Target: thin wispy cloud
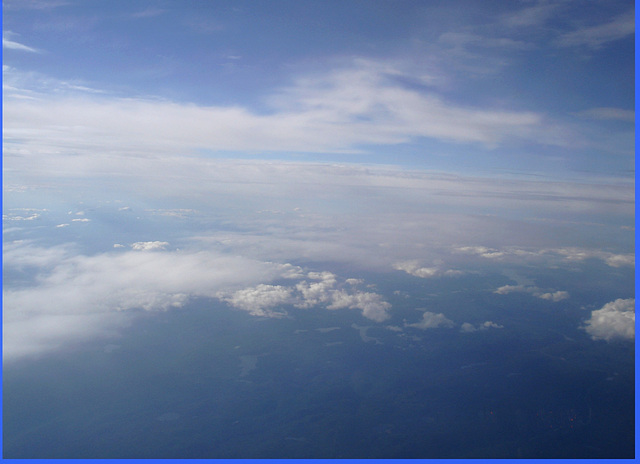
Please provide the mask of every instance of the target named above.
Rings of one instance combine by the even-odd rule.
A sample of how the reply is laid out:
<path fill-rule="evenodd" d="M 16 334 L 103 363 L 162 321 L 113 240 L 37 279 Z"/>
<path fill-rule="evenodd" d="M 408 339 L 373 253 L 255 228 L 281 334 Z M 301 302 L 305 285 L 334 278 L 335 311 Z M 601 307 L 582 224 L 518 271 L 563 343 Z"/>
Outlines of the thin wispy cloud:
<path fill-rule="evenodd" d="M 635 33 L 635 16 L 633 11 L 617 16 L 608 22 L 588 27 L 581 28 L 561 35 L 557 40 L 557 44 L 563 47 L 584 46 L 595 49 L 598 49 L 613 41 L 619 40 L 630 36 Z"/>
<path fill-rule="evenodd" d="M 618 108 L 601 107 L 599 108 L 593 108 L 576 113 L 574 115 L 584 118 L 599 120 L 613 120 L 631 122 L 635 122 L 635 111 Z"/>
<path fill-rule="evenodd" d="M 8 31 L 5 31 L 3 34 L 2 44 L 3 42 L 3 49 L 20 51 L 32 53 L 40 53 L 40 51 L 34 48 L 18 42 L 11 39 L 12 34 Z"/>
<path fill-rule="evenodd" d="M 436 95 L 424 95 L 395 83 L 386 77 L 388 67 L 369 62 L 357 62 L 351 67 L 296 80 L 295 84 L 268 99 L 274 110 L 271 114 L 263 115 L 239 106 L 200 106 L 148 99 L 97 98 L 81 93 L 63 98 L 41 95 L 35 99 L 14 101 L 7 109 L 5 133 L 11 138 L 14 133 L 29 130 L 32 140 L 40 140 L 43 145 L 78 150 L 106 149 L 122 151 L 141 149 L 151 152 L 191 149 L 327 152 L 346 152 L 361 151 L 360 146 L 371 144 L 393 145 L 408 142 L 421 136 L 439 140 L 495 146 L 510 138 L 532 138 L 543 134 L 542 116 L 534 113 L 466 107 L 446 102 Z M 55 132 L 47 129 L 56 126 Z"/>

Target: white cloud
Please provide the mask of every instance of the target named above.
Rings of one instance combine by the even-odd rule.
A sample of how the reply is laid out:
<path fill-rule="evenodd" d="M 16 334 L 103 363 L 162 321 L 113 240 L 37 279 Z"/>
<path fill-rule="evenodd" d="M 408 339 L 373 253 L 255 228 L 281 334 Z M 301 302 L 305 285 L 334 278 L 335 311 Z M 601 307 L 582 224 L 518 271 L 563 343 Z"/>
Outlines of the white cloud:
<path fill-rule="evenodd" d="M 4 269 L 33 269 L 36 273 L 33 283 L 22 288 L 3 288 L 3 302 L 4 358 L 8 360 L 41 353 L 62 346 L 68 341 L 89 339 L 112 332 L 130 321 L 129 310 L 137 309 L 152 310 L 164 310 L 184 305 L 191 296 L 216 297 L 218 292 L 228 288 L 241 287 L 271 280 L 280 276 L 280 265 L 206 251 L 194 252 L 167 252 L 145 253 L 130 251 L 90 256 L 75 254 L 70 247 L 41 248 L 25 243 L 9 243 L 4 246 Z"/>
<path fill-rule="evenodd" d="M 461 325 L 461 332 L 468 333 L 487 330 L 492 328 L 499 329 L 504 328 L 503 326 L 498 324 L 491 321 L 486 321 L 478 325 L 477 327 L 470 323 L 466 322 Z"/>
<path fill-rule="evenodd" d="M 604 305 L 601 309 L 592 311 L 590 319 L 586 321 L 586 325 L 582 328 L 595 340 L 600 339 L 608 341 L 618 339 L 626 339 L 633 340 L 635 337 L 635 298 L 630 299 L 618 299 Z"/>
<path fill-rule="evenodd" d="M 556 292 L 552 292 L 537 294 L 533 294 L 539 298 L 548 300 L 556 302 L 564 300 L 569 298 L 569 293 L 565 291 L 554 291 Z"/>
<path fill-rule="evenodd" d="M 388 319 L 391 305 L 376 293 L 356 291 L 351 284 L 340 280 L 332 272 L 310 272 L 305 275 L 298 266 L 261 261 L 209 251 L 161 251 L 167 242 L 141 242 L 138 250 L 120 251 L 88 256 L 75 253 L 71 247 L 40 248 L 24 241 L 4 243 L 4 269 L 30 270 L 34 278 L 27 286 L 3 289 L 4 357 L 9 360 L 53 350 L 69 341 L 89 339 L 97 336 L 110 334 L 129 322 L 138 309 L 152 311 L 182 307 L 192 297 L 216 298 L 256 316 L 281 317 L 285 315 L 284 305 L 301 308 L 323 305 L 328 309 L 359 309 L 364 317 L 379 322 Z M 272 285 L 267 282 L 282 279 L 306 279 L 290 286 Z M 139 250 L 155 250 L 150 254 Z"/>
<path fill-rule="evenodd" d="M 432 277 L 436 276 L 440 271 L 436 268 L 432 268 L 420 267 L 417 261 L 405 261 L 394 264 L 393 268 L 397 270 L 401 270 L 409 274 L 417 277 L 426 278 Z"/>
<path fill-rule="evenodd" d="M 274 311 L 271 308 L 293 303 L 292 289 L 279 286 L 260 284 L 258 286 L 242 289 L 229 294 L 222 292 L 217 293 L 218 298 L 237 308 L 245 310 L 254 316 L 279 317 L 286 315 L 286 310 Z"/>
<path fill-rule="evenodd" d="M 495 290 L 494 293 L 503 295 L 506 294 L 516 292 L 528 293 L 539 298 L 556 302 L 568 299 L 570 295 L 567 291 L 556 291 L 546 292 L 535 286 L 515 285 L 505 285 Z"/>
<path fill-rule="evenodd" d="M 631 122 L 635 122 L 635 111 L 608 107 L 601 107 L 597 108 L 593 108 L 573 114 L 577 116 L 585 118 L 601 120 L 615 120 Z"/>
<path fill-rule="evenodd" d="M 40 52 L 36 49 L 20 43 L 13 41 L 3 35 L 3 49 L 22 51 L 33 53 L 38 53 Z"/>
<path fill-rule="evenodd" d="M 299 282 L 295 287 L 301 296 L 295 304 L 297 307 L 306 308 L 321 304 L 326 304 L 328 309 L 332 310 L 345 308 L 356 309 L 360 309 L 364 317 L 378 322 L 382 322 L 390 317 L 387 312 L 391 307 L 389 303 L 385 301 L 381 295 L 375 293 L 355 291 L 349 292 L 344 289 L 338 289 L 334 288 L 337 282 L 335 275 L 329 272 L 309 272 L 308 277 L 319 281 L 310 283 L 306 281 Z M 353 281 L 345 283 L 352 284 L 354 279 L 346 279 Z"/>
<path fill-rule="evenodd" d="M 147 251 L 156 250 L 164 250 L 169 244 L 168 242 L 158 241 L 149 241 L 145 242 L 136 242 L 130 245 L 133 250 Z"/>
<path fill-rule="evenodd" d="M 20 145 L 38 151 L 62 151 L 93 155 L 98 149 L 104 153 L 125 153 L 166 154 L 200 149 L 219 150 L 330 152 L 353 152 L 368 144 L 390 145 L 408 142 L 418 137 L 495 146 L 512 137 L 542 140 L 542 116 L 531 112 L 485 109 L 464 106 L 447 101 L 433 93 L 424 93 L 402 85 L 394 78 L 404 73 L 388 64 L 364 60 L 355 61 L 322 74 L 298 78 L 291 87 L 281 90 L 267 99 L 273 108 L 269 114 L 259 114 L 241 106 L 199 106 L 162 100 L 109 98 L 90 92 L 73 91 L 68 83 L 51 84 L 52 79 L 42 79 L 55 87 L 36 92 L 25 87 L 25 78 L 15 70 L 5 69 L 7 88 L 5 100 L 5 138 L 20 138 Z"/>
<path fill-rule="evenodd" d="M 383 297 L 379 294 L 367 292 L 357 292 L 353 294 L 349 294 L 343 290 L 332 292 L 331 297 L 332 303 L 326 308 L 331 309 L 338 309 L 347 307 L 351 309 L 361 309 L 364 317 L 377 322 L 381 322 L 390 318 L 387 310 L 392 307 L 388 302 L 384 301 Z"/>
<path fill-rule="evenodd" d="M 428 278 L 442 276 L 452 277 L 461 275 L 464 272 L 456 270 L 449 270 L 443 271 L 436 267 L 421 267 L 416 259 L 409 261 L 396 262 L 392 267 L 397 270 L 401 270 L 411 275 L 422 278 Z"/>
<path fill-rule="evenodd" d="M 525 286 L 521 285 L 507 285 L 500 287 L 493 292 L 497 294 L 502 294 L 502 295 L 514 292 L 526 292 L 527 290 Z"/>
<path fill-rule="evenodd" d="M 582 261 L 586 259 L 595 258 L 603 260 L 608 265 L 612 267 L 635 266 L 635 253 L 623 254 L 619 254 L 598 250 L 583 249 L 572 247 L 562 248 L 552 250 L 548 250 L 548 252 L 560 254 L 567 260 L 572 261 Z"/>
<path fill-rule="evenodd" d="M 28 216 L 8 215 L 3 215 L 3 220 L 18 221 L 29 221 L 37 219 L 41 216 L 37 213 L 34 213 Z"/>
<path fill-rule="evenodd" d="M 437 313 L 429 312 L 428 311 L 423 313 L 422 320 L 416 323 L 410 324 L 405 324 L 405 326 L 410 327 L 415 327 L 421 329 L 444 328 L 451 328 L 454 326 L 454 322 L 447 318 L 441 313 L 435 314 Z"/>
<path fill-rule="evenodd" d="M 454 249 L 459 252 L 477 255 L 483 257 L 483 258 L 494 259 L 500 258 L 504 256 L 505 252 L 483 246 L 459 246 Z"/>
<path fill-rule="evenodd" d="M 605 258 L 605 262 L 612 267 L 635 266 L 635 254 L 628 254 L 624 255 L 616 254 L 610 254 Z"/>
<path fill-rule="evenodd" d="M 635 253 L 630 253 L 624 254 L 608 252 L 608 251 L 574 247 L 556 248 L 546 248 L 529 250 L 516 247 L 506 247 L 500 250 L 483 246 L 454 246 L 453 250 L 460 253 L 471 254 L 485 258 L 507 260 L 505 259 L 530 260 L 538 260 L 541 258 L 553 258 L 558 256 L 567 261 L 583 261 L 587 259 L 599 259 L 605 262 L 608 266 L 614 267 L 635 266 Z"/>
<path fill-rule="evenodd" d="M 597 25 L 583 28 L 563 34 L 558 39 L 557 44 L 563 47 L 582 46 L 586 46 L 594 49 L 598 49 L 609 42 L 625 38 L 635 33 L 635 15 L 633 9 L 629 12 L 618 16 L 607 22 Z"/>
<path fill-rule="evenodd" d="M 514 28 L 532 27 L 541 28 L 546 23 L 548 19 L 554 15 L 559 5 L 550 3 L 539 3 L 532 6 L 521 9 L 515 12 L 509 13 L 502 16 L 501 20 L 504 24 Z"/>
<path fill-rule="evenodd" d="M 218 293 L 218 297 L 236 307 L 250 311 L 253 315 L 270 316 L 278 316 L 284 313 L 284 310 L 271 314 L 265 310 L 280 305 L 292 305 L 298 308 L 309 308 L 320 305 L 325 305 L 327 309 L 334 310 L 346 308 L 353 309 L 360 309 L 364 317 L 377 322 L 381 322 L 389 318 L 387 311 L 392 307 L 381 295 L 369 292 L 351 291 L 335 287 L 338 283 L 337 276 L 330 272 L 309 272 L 305 277 L 316 281 L 310 282 L 304 280 L 291 287 L 264 285 L 262 284 L 256 287 L 243 289 L 230 294 L 223 292 Z M 343 282 L 351 286 L 355 280 L 360 283 L 360 279 L 348 279 Z"/>

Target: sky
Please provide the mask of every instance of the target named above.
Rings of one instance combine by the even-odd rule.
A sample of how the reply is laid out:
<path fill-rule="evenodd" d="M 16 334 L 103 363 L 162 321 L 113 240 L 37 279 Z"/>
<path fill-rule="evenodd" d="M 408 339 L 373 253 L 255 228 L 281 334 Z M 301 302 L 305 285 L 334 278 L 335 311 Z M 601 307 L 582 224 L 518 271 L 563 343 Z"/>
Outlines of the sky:
<path fill-rule="evenodd" d="M 394 315 L 389 298 L 359 276 L 366 271 L 443 279 L 511 266 L 541 270 L 596 264 L 614 275 L 634 272 L 634 117 L 634 3 L 630 1 L 226 1 L 120 1 L 8 0 L 3 3 L 3 178 L 4 360 L 12 362 L 58 350 L 72 342 L 98 336 L 109 337 L 130 323 L 134 308 L 152 311 L 183 307 L 193 297 L 212 298 L 259 317 L 283 317 L 283 306 L 302 309 L 314 306 L 359 311 L 368 322 L 383 323 Z M 621 285 L 585 307 L 584 330 L 596 340 L 634 339 L 634 287 Z M 555 303 L 575 295 L 558 283 L 540 284 L 533 276 L 516 275 L 511 284 L 495 288 L 496 295 L 518 292 Z M 428 311 L 407 326 L 423 328 L 454 325 L 444 313 Z M 455 321 L 463 332 L 500 327 L 499 321 Z"/>

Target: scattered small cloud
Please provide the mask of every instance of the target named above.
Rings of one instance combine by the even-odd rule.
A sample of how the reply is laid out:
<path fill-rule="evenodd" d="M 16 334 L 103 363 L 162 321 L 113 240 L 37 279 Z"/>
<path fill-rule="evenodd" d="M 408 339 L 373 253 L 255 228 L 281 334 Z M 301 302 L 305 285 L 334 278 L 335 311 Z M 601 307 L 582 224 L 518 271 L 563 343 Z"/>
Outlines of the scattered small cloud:
<path fill-rule="evenodd" d="M 168 242 L 158 241 L 149 241 L 145 242 L 136 242 L 130 245 L 133 250 L 143 251 L 160 250 L 164 250 L 169 244 Z"/>
<path fill-rule="evenodd" d="M 91 220 L 87 218 L 76 218 L 71 220 L 73 221 L 71 222 L 90 222 Z"/>
<path fill-rule="evenodd" d="M 485 321 L 485 322 L 478 325 L 479 326 L 474 326 L 473 324 L 466 322 L 461 325 L 461 332 L 468 333 L 487 330 L 492 328 L 499 329 L 504 328 L 503 326 L 498 324 L 491 321 Z"/>
<path fill-rule="evenodd" d="M 422 278 L 427 278 L 445 276 L 450 277 L 462 275 L 464 271 L 454 270 L 447 270 L 443 271 L 436 267 L 421 267 L 416 259 L 412 261 L 406 261 L 395 263 L 393 266 L 394 269 L 403 271 L 411 275 Z"/>
<path fill-rule="evenodd" d="M 630 299 L 618 299 L 604 305 L 601 309 L 592 311 L 591 316 L 582 328 L 595 340 L 603 340 L 610 341 L 618 339 L 627 340 L 635 340 L 635 298 Z"/>
<path fill-rule="evenodd" d="M 454 322 L 446 317 L 441 313 L 435 314 L 437 313 L 429 312 L 428 311 L 423 313 L 422 320 L 416 323 L 410 324 L 405 323 L 405 327 L 413 327 L 421 329 L 446 328 L 450 328 L 454 327 Z"/>
<path fill-rule="evenodd" d="M 454 246 L 453 251 L 459 253 L 472 254 L 483 258 L 504 260 L 509 259 L 527 260 L 559 257 L 567 261 L 582 261 L 588 259 L 599 259 L 603 261 L 608 265 L 612 267 L 635 266 L 635 253 L 630 253 L 624 254 L 611 252 L 602 250 L 597 250 L 574 247 L 540 249 L 534 250 L 530 250 L 514 247 L 506 247 L 500 250 L 483 246 Z"/>
<path fill-rule="evenodd" d="M 556 292 L 551 292 L 539 294 L 535 293 L 533 294 L 539 298 L 556 302 L 564 300 L 569 298 L 569 293 L 566 291 L 554 291 Z"/>
<path fill-rule="evenodd" d="M 536 297 L 547 300 L 556 302 L 568 299 L 570 295 L 567 291 L 557 291 L 545 292 L 535 286 L 515 285 L 505 285 L 495 290 L 494 293 L 503 295 L 516 292 L 527 293 L 531 294 Z"/>
<path fill-rule="evenodd" d="M 477 255 L 486 258 L 491 259 L 495 259 L 503 257 L 506 253 L 493 248 L 489 248 L 484 246 L 461 246 L 453 248 L 454 250 L 462 253 Z"/>
<path fill-rule="evenodd" d="M 27 216 L 13 215 L 3 215 L 3 222 L 4 220 L 13 221 L 28 221 L 35 220 L 41 217 L 39 213 L 33 213 Z"/>

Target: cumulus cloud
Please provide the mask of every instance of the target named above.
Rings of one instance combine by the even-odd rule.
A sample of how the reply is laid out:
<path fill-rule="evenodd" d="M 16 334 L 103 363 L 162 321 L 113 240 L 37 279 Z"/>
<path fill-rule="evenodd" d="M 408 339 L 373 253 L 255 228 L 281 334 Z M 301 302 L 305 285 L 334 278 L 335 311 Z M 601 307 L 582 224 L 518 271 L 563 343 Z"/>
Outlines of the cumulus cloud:
<path fill-rule="evenodd" d="M 455 250 L 459 252 L 477 255 L 485 258 L 494 259 L 503 257 L 506 253 L 504 251 L 500 251 L 496 249 L 483 246 L 461 246 L 459 247 L 455 247 Z"/>
<path fill-rule="evenodd" d="M 262 284 L 255 287 L 247 288 L 230 293 L 218 292 L 218 297 L 235 307 L 246 310 L 255 315 L 276 317 L 286 313 L 281 307 L 277 313 L 269 310 L 277 306 L 290 305 L 300 309 L 323 305 L 330 310 L 334 310 L 346 308 L 361 310 L 363 316 L 378 323 L 390 318 L 388 311 L 392 306 L 379 294 L 354 290 L 352 285 L 363 282 L 359 279 L 347 279 L 343 282 L 350 287 L 346 290 L 335 274 L 326 271 L 322 272 L 308 272 L 305 279 L 290 287 L 266 285 Z M 291 279 L 299 276 L 290 276 Z"/>
<path fill-rule="evenodd" d="M 133 250 L 145 251 L 158 250 L 164 250 L 169 244 L 168 242 L 158 241 L 149 241 L 145 242 L 136 242 L 130 245 Z"/>
<path fill-rule="evenodd" d="M 562 255 L 567 261 L 581 261 L 594 258 L 603 260 L 608 265 L 612 267 L 635 266 L 635 253 L 621 254 L 617 254 L 605 251 L 584 249 L 572 247 L 549 250 L 547 251 Z"/>
<path fill-rule="evenodd" d="M 464 272 L 456 270 L 441 270 L 436 267 L 421 267 L 416 259 L 411 261 L 404 261 L 393 264 L 393 268 L 397 270 L 401 270 L 411 275 L 422 278 L 427 278 L 443 276 L 447 276 L 449 277 L 461 275 Z"/>
<path fill-rule="evenodd" d="M 437 313 L 429 312 L 428 311 L 423 313 L 422 320 L 416 323 L 410 324 L 405 323 L 405 327 L 415 327 L 421 329 L 444 328 L 451 328 L 454 326 L 454 322 L 446 317 L 441 313 L 435 314 Z"/>
<path fill-rule="evenodd" d="M 565 291 L 554 291 L 556 292 L 540 293 L 535 293 L 533 294 L 539 298 L 556 302 L 564 300 L 569 298 L 569 293 Z"/>
<path fill-rule="evenodd" d="M 351 309 L 360 309 L 364 317 L 377 322 L 381 322 L 390 318 L 387 311 L 391 306 L 388 302 L 384 301 L 383 297 L 379 294 L 368 292 L 358 292 L 350 294 L 343 290 L 332 292 L 332 302 L 327 309 L 338 309 L 347 307 Z"/>
<path fill-rule="evenodd" d="M 473 324 L 466 322 L 461 325 L 461 332 L 468 333 L 479 331 L 483 331 L 492 328 L 500 329 L 504 327 L 498 324 L 491 321 L 485 321 L 485 322 L 478 325 L 479 326 L 474 326 Z"/>
<path fill-rule="evenodd" d="M 505 285 L 495 290 L 494 293 L 503 295 L 505 294 L 517 292 L 528 293 L 536 297 L 547 300 L 556 302 L 568 299 L 570 295 L 567 291 L 556 291 L 546 292 L 535 286 L 515 285 Z"/>
<path fill-rule="evenodd" d="M 618 254 L 611 254 L 604 258 L 606 263 L 607 264 L 612 267 L 621 267 L 626 266 L 635 267 L 635 254 L 624 254 L 626 255 Z"/>
<path fill-rule="evenodd" d="M 618 299 L 604 305 L 601 309 L 592 311 L 590 319 L 586 321 L 585 326 L 581 327 L 595 340 L 604 340 L 609 341 L 619 339 L 633 340 L 635 337 L 635 298 L 630 299 Z"/>
<path fill-rule="evenodd" d="M 301 281 L 295 287 L 301 296 L 296 306 L 306 308 L 320 304 L 326 304 L 328 309 L 332 310 L 345 308 L 360 309 L 364 317 L 378 322 L 382 322 L 390 317 L 387 312 L 392 306 L 380 295 L 375 293 L 358 291 L 351 289 L 335 288 L 337 283 L 336 276 L 329 272 L 310 272 L 308 277 L 317 281 L 313 282 Z M 352 286 L 361 282 L 355 279 L 347 279 L 346 283 Z"/>
<path fill-rule="evenodd" d="M 275 311 L 271 309 L 275 307 L 293 303 L 292 290 L 281 286 L 259 284 L 258 286 L 243 289 L 234 292 L 228 295 L 221 291 L 217 295 L 220 299 L 237 308 L 245 310 L 254 316 L 279 317 L 286 315 L 285 310 Z"/>

